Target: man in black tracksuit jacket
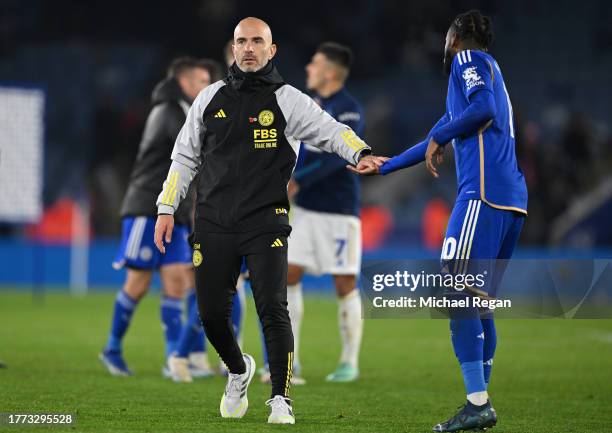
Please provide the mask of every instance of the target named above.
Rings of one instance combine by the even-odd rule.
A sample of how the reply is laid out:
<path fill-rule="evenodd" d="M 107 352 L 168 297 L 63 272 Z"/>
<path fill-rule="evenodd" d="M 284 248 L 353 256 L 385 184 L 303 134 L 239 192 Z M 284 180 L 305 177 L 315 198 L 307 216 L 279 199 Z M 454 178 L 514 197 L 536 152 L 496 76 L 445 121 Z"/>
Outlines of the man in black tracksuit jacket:
<path fill-rule="evenodd" d="M 169 174 L 158 200 L 158 219 L 155 234 L 156 245 L 163 252 L 173 225 L 172 216 L 195 174 L 199 171 L 195 228 L 194 261 L 200 315 L 208 338 L 228 367 L 230 373 L 220 409 L 223 417 L 241 418 L 247 409 L 246 390 L 255 369 L 253 358 L 242 353 L 235 340 L 230 322 L 231 301 L 240 269 L 242 256 L 246 258 L 257 311 L 262 324 L 269 357 L 272 390 L 270 423 L 295 423 L 287 398 L 292 365 L 293 339 L 286 301 L 287 266 L 287 242 L 291 230 L 288 217 L 287 185 L 295 165 L 301 141 L 339 155 L 352 164 L 362 166 L 381 165 L 382 161 L 370 154 L 370 148 L 347 126 L 337 122 L 303 93 L 284 82 L 271 60 L 276 51 L 268 25 L 256 18 L 247 18 L 239 23 L 234 33 L 234 52 L 236 60 L 225 79 L 210 85 L 195 100 L 175 144 Z"/>

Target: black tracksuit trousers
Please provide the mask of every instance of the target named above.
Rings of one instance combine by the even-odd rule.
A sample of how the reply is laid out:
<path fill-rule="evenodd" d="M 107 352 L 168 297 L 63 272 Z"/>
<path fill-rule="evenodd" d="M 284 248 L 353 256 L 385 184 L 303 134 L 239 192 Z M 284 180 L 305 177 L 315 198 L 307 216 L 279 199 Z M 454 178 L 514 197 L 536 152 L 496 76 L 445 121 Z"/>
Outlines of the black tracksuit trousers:
<path fill-rule="evenodd" d="M 231 321 L 231 314 L 234 295 L 243 257 L 245 257 L 258 316 L 261 322 L 268 354 L 272 385 L 272 396 L 279 395 L 288 396 L 293 357 L 293 336 L 287 306 L 287 236 L 284 231 L 268 233 L 255 232 L 231 233 L 196 232 L 193 238 L 197 299 L 200 317 L 208 339 L 215 348 L 231 373 L 244 373 L 246 368 L 241 351 L 237 343 Z"/>

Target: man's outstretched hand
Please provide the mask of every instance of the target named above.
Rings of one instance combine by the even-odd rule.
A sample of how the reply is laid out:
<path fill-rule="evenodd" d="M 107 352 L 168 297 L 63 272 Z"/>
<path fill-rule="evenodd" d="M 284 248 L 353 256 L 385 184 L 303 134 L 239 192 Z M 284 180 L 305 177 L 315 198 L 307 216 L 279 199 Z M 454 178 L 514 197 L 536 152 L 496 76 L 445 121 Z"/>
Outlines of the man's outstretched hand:
<path fill-rule="evenodd" d="M 444 160 L 444 153 L 445 147 L 439 144 L 431 137 L 426 151 L 425 156 L 426 167 L 435 178 L 438 178 L 439 176 L 436 166 L 442 164 Z"/>
<path fill-rule="evenodd" d="M 170 243 L 172 239 L 172 235 L 174 224 L 174 219 L 173 215 L 159 214 L 157 219 L 155 227 L 154 242 L 158 249 L 162 254 L 165 254 L 165 247 L 164 243 Z"/>
<path fill-rule="evenodd" d="M 357 174 L 368 176 L 369 175 L 375 175 L 380 173 L 380 168 L 384 163 L 391 158 L 386 157 L 371 155 L 366 155 L 358 162 L 357 166 L 347 165 L 347 168 L 351 171 Z"/>

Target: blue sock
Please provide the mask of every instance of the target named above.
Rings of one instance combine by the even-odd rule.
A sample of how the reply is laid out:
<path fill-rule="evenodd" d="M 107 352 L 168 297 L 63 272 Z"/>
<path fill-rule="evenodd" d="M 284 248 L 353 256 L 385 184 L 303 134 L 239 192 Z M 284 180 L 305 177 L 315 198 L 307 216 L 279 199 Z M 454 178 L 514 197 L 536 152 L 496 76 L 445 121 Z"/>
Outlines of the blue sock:
<path fill-rule="evenodd" d="M 177 346 L 176 348 L 177 356 L 187 358 L 191 352 L 199 351 L 203 352 L 204 344 L 195 340 L 200 340 L 203 342 L 204 339 L 201 322 L 194 293 L 188 297 L 188 314 L 186 322 L 182 328 Z"/>
<path fill-rule="evenodd" d="M 109 334 L 108 342 L 106 346 L 106 350 L 117 351 L 122 351 L 122 340 L 129 326 L 134 311 L 138 303 L 138 301 L 130 297 L 125 291 L 121 290 L 117 294 L 114 306 L 114 310 L 112 319 L 111 330 Z"/>
<path fill-rule="evenodd" d="M 481 361 L 470 361 L 461 363 L 461 369 L 463 377 L 467 395 L 477 392 L 486 391 L 486 385 L 483 379 L 483 365 Z"/>
<path fill-rule="evenodd" d="M 494 320 L 492 316 L 481 319 L 483 329 L 485 338 L 483 348 L 483 369 L 485 385 L 488 387 L 490 379 L 494 356 L 496 348 L 497 340 L 496 330 Z"/>
<path fill-rule="evenodd" d="M 478 392 L 485 391 L 486 387 L 484 378 L 483 357 L 483 349 L 484 337 L 482 325 L 477 310 L 474 318 L 467 318 L 464 309 L 461 313 L 463 318 L 458 319 L 454 318 L 450 320 L 451 335 L 453 347 L 460 364 L 467 394 Z"/>
<path fill-rule="evenodd" d="M 188 310 L 188 324 L 197 324 L 197 329 L 196 333 L 192 336 L 191 341 L 191 345 L 188 349 L 190 353 L 193 352 L 206 352 L 206 343 L 205 332 L 201 323 L 198 310 L 197 301 L 195 290 L 192 290 L 187 300 Z M 195 319 L 192 318 L 192 308 L 195 309 Z M 178 348 L 179 353 L 184 352 L 184 348 L 181 352 L 180 348 Z"/>
<path fill-rule="evenodd" d="M 165 296 L 162 299 L 160 312 L 162 324 L 164 332 L 166 346 L 165 351 L 166 359 L 176 350 L 182 327 L 181 316 L 182 316 L 183 304 L 182 299 Z"/>

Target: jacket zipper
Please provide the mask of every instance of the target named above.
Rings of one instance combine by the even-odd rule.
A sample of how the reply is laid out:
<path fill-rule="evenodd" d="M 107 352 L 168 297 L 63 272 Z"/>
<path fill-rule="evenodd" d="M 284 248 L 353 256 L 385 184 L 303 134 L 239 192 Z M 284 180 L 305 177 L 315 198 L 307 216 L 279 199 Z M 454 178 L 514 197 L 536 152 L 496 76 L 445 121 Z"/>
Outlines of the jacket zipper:
<path fill-rule="evenodd" d="M 238 139 L 237 142 L 238 149 L 237 150 L 237 158 L 236 171 L 234 178 L 237 180 L 236 185 L 237 187 L 235 199 L 230 198 L 233 202 L 230 215 L 230 223 L 232 227 L 236 226 L 239 222 L 237 217 L 239 202 L 238 198 L 243 188 L 243 178 L 241 169 L 241 165 L 243 154 L 243 150 L 244 146 L 241 139 L 243 130 L 241 123 L 241 119 L 244 117 L 245 107 L 245 96 L 238 91 L 236 91 L 238 95 L 238 103 L 239 105 L 238 116 L 235 121 L 234 127 L 238 128 L 236 131 Z M 246 139 L 248 142 L 248 134 L 246 134 Z"/>

